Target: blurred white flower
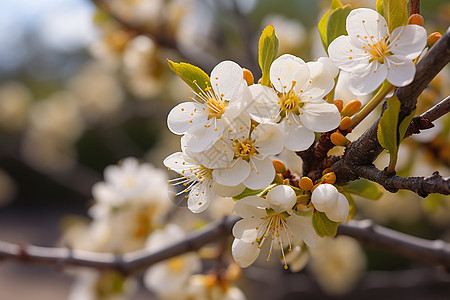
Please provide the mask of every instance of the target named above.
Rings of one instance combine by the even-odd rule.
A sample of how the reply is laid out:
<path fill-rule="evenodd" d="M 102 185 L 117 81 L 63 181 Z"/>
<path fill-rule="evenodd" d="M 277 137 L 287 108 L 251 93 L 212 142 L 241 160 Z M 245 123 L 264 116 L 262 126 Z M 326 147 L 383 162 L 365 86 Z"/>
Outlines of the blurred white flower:
<path fill-rule="evenodd" d="M 32 94 L 28 88 L 19 82 L 11 82 L 4 82 L 0 87 L 0 126 L 7 130 L 14 131 L 22 130 L 26 125 L 29 110 L 33 100 Z"/>

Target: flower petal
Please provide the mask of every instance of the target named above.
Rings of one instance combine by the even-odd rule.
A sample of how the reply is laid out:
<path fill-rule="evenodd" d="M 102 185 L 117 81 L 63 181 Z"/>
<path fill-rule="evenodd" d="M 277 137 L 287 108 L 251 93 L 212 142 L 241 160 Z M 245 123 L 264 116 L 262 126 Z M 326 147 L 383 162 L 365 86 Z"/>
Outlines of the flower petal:
<path fill-rule="evenodd" d="M 389 39 L 390 44 L 389 49 L 393 54 L 407 57 L 411 60 L 419 56 L 422 51 L 426 45 L 427 41 L 427 34 L 426 30 L 422 26 L 416 25 L 404 25 L 406 26 L 401 26 L 394 29 Z"/>
<path fill-rule="evenodd" d="M 341 117 L 339 111 L 336 106 L 325 101 L 321 100 L 320 102 L 306 103 L 301 109 L 302 114 L 300 116 L 301 121 L 305 127 L 312 131 L 319 132 L 326 132 L 334 129 L 338 127 L 341 121 Z"/>
<path fill-rule="evenodd" d="M 244 140 L 244 139 L 248 138 L 251 124 L 251 120 L 246 114 L 242 113 L 238 116 L 238 117 L 232 120 L 224 120 L 225 126 L 223 135 L 224 139 L 228 139 L 233 140 L 240 139 Z"/>
<path fill-rule="evenodd" d="M 197 162 L 191 158 L 187 155 L 181 152 L 177 152 L 168 156 L 163 162 L 164 165 L 171 170 L 176 172 L 184 176 L 188 177 L 192 175 L 192 173 L 190 170 L 192 166 L 198 166 Z"/>
<path fill-rule="evenodd" d="M 269 155 L 274 155 L 278 154 L 283 150 L 285 142 L 284 135 L 276 125 L 268 124 L 260 124 L 253 130 L 251 134 L 251 138 L 255 140 L 255 146 L 259 154 L 266 156 Z"/>
<path fill-rule="evenodd" d="M 279 105 L 278 103 L 279 99 L 277 95 L 272 88 L 258 84 L 255 84 L 249 87 L 252 94 L 254 101 L 249 104 L 246 108 L 246 113 L 254 120 L 260 123 L 267 123 L 274 122 L 278 121 L 279 117 Z"/>
<path fill-rule="evenodd" d="M 346 221 L 349 214 L 349 203 L 347 199 L 343 194 L 339 193 L 338 196 L 338 200 L 335 207 L 326 211 L 325 213 L 327 217 L 331 220 L 335 222 L 342 222 Z"/>
<path fill-rule="evenodd" d="M 371 9 L 363 8 L 359 8 L 351 11 L 347 18 L 346 23 L 346 28 L 348 35 L 353 36 L 372 43 L 374 39 L 375 42 L 379 41 L 383 38 L 388 34 L 388 30 L 386 20 L 377 12 Z"/>
<path fill-rule="evenodd" d="M 223 120 L 219 120 L 214 117 L 209 120 L 205 125 L 190 130 L 186 135 L 186 145 L 188 150 L 194 152 L 199 152 L 204 151 L 208 149 L 213 146 L 218 139 L 222 136 L 224 128 Z"/>
<path fill-rule="evenodd" d="M 236 186 L 228 186 L 222 185 L 216 182 L 215 181 L 213 186 L 216 194 L 217 195 L 221 197 L 232 197 L 236 196 L 240 194 L 244 191 L 246 187 L 242 184 L 240 184 Z"/>
<path fill-rule="evenodd" d="M 257 243 L 247 243 L 242 241 L 238 239 L 233 240 L 232 249 L 232 255 L 236 263 L 243 268 L 245 268 L 251 265 L 257 258 L 259 256 L 260 250 Z"/>
<path fill-rule="evenodd" d="M 319 211 L 324 212 L 334 208 L 338 200 L 338 196 L 339 192 L 333 185 L 329 184 L 321 184 L 315 188 L 313 192 L 311 197 L 311 201 L 315 209 Z"/>
<path fill-rule="evenodd" d="M 253 218 L 244 218 L 244 219 L 237 221 L 233 227 L 232 232 L 234 237 L 248 243 L 255 242 L 258 234 L 259 228 L 262 224 L 263 224 L 264 220 L 257 218 L 259 219 Z"/>
<path fill-rule="evenodd" d="M 392 55 L 385 58 L 387 68 L 387 80 L 392 84 L 400 87 L 405 86 L 409 84 L 413 81 L 415 74 L 416 68 L 413 62 L 408 58 L 398 55 Z"/>
<path fill-rule="evenodd" d="M 285 148 L 289 150 L 296 151 L 300 151 L 305 150 L 310 147 L 313 143 L 315 139 L 314 132 L 308 129 L 301 124 L 300 125 L 299 116 L 294 116 L 291 112 L 289 120 L 284 120 L 279 124 L 280 128 L 285 134 L 285 139 L 286 141 Z"/>
<path fill-rule="evenodd" d="M 352 93 L 356 95 L 363 95 L 372 92 L 378 88 L 387 77 L 387 69 L 385 64 L 381 64 L 375 61 L 370 63 L 366 69 L 359 69 L 356 71 L 350 73 L 349 88 Z"/>
<path fill-rule="evenodd" d="M 194 213 L 199 213 L 204 211 L 210 206 L 212 202 L 215 197 L 215 193 L 212 187 L 210 182 L 205 181 L 202 183 L 198 183 L 193 186 L 189 193 L 188 199 L 187 204 L 188 202 L 188 208 Z"/>
<path fill-rule="evenodd" d="M 295 81 L 297 85 L 303 86 L 309 77 L 309 70 L 305 63 L 302 59 L 292 55 L 288 54 L 284 54 L 275 60 L 272 64 L 270 68 L 270 79 L 275 89 L 279 92 L 287 92 L 291 89 L 293 81 Z"/>
<path fill-rule="evenodd" d="M 234 153 L 233 155 L 234 150 L 228 142 L 221 139 L 217 140 L 212 147 L 204 151 L 200 152 L 194 152 L 190 151 L 186 144 L 186 135 L 181 138 L 182 144 L 182 149 L 184 148 L 186 153 L 193 158 L 200 164 L 207 168 L 212 169 L 223 168 L 228 167 L 233 159 Z"/>
<path fill-rule="evenodd" d="M 269 157 L 264 158 L 258 157 L 259 155 L 250 157 L 250 161 L 251 169 L 250 173 L 247 178 L 243 181 L 244 185 L 251 189 L 255 190 L 265 188 L 273 182 L 275 175 L 275 170 L 271 160 Z"/>
<path fill-rule="evenodd" d="M 249 176 L 251 167 L 250 167 L 249 163 L 241 159 L 236 159 L 238 160 L 233 161 L 229 167 L 221 169 L 214 169 L 212 175 L 216 182 L 223 185 L 231 186 L 235 186 L 241 183 Z"/>
<path fill-rule="evenodd" d="M 286 219 L 286 222 L 292 232 L 294 236 L 293 240 L 291 242 L 295 245 L 299 245 L 303 240 L 310 248 L 315 248 L 317 243 L 317 238 L 318 236 L 314 229 L 312 225 L 312 221 L 310 217 L 306 217 L 293 215 Z"/>
<path fill-rule="evenodd" d="M 356 69 L 363 68 L 369 64 L 369 57 L 363 48 L 366 44 L 354 37 L 350 36 L 338 36 L 329 46 L 328 50 L 330 58 L 336 66 L 343 70 L 348 72 L 352 72 Z"/>
<path fill-rule="evenodd" d="M 307 64 L 310 70 L 310 77 L 307 83 L 300 89 L 298 91 L 300 94 L 302 100 L 307 101 L 315 99 L 321 99 L 330 92 L 333 88 L 335 83 L 334 78 L 328 71 L 323 63 L 319 62 L 308 62 Z"/>
<path fill-rule="evenodd" d="M 207 117 L 204 106 L 198 103 L 190 102 L 185 102 L 179 104 L 172 109 L 169 114 L 167 118 L 167 123 L 169 130 L 176 134 L 184 134 L 193 128 L 203 125 L 207 123 Z"/>
<path fill-rule="evenodd" d="M 325 68 L 330 74 L 334 79 L 338 74 L 339 72 L 339 69 L 333 62 L 329 57 L 319 57 L 317 61 L 324 64 Z"/>
<path fill-rule="evenodd" d="M 233 212 L 237 213 L 240 216 L 244 218 L 264 218 L 267 214 L 265 208 L 270 207 L 269 203 L 266 199 L 256 196 L 248 196 L 237 201 L 233 208 Z"/>
<path fill-rule="evenodd" d="M 296 195 L 294 191 L 290 186 L 284 185 L 278 185 L 270 190 L 267 195 L 266 198 L 270 205 L 270 207 L 279 213 L 286 211 L 289 213 L 292 213 L 292 209 L 297 200 Z"/>
<path fill-rule="evenodd" d="M 213 89 L 216 94 L 224 99 L 229 100 L 234 97 L 235 97 L 237 92 L 240 91 L 243 84 L 247 85 L 246 84 L 243 78 L 243 71 L 241 67 L 236 63 L 232 61 L 222 61 L 212 70 L 211 75 L 211 84 Z"/>

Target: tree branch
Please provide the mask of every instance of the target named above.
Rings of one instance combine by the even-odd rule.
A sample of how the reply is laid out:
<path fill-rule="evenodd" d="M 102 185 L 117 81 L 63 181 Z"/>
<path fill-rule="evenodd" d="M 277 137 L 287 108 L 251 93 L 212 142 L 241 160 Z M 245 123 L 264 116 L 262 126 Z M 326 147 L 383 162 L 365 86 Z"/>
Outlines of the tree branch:
<path fill-rule="evenodd" d="M 100 253 L 77 250 L 72 250 L 68 248 L 57 248 L 33 246 L 34 245 L 23 246 L 6 242 L 0 240 L 0 259 L 13 259 L 31 263 L 39 263 L 62 266 L 80 266 L 98 269 L 114 269 L 125 274 L 131 274 L 142 271 L 156 263 L 188 252 L 197 250 L 207 244 L 220 239 L 231 234 L 232 227 L 240 218 L 235 216 L 225 217 L 222 221 L 211 225 L 202 231 L 189 235 L 182 241 L 156 252 L 151 252 L 144 250 L 128 253 L 121 256 L 115 256 L 109 253 Z M 370 220 L 360 221 L 351 220 L 347 223 L 339 225 L 338 234 L 350 236 L 372 247 L 378 248 L 422 262 L 435 265 L 442 265 L 450 269 L 450 244 L 439 240 L 431 241 L 411 236 L 388 229 L 378 225 L 373 225 Z"/>
<path fill-rule="evenodd" d="M 393 193 L 397 192 L 400 189 L 410 190 L 422 197 L 426 197 L 431 193 L 438 193 L 446 195 L 450 195 L 450 177 L 444 178 L 438 172 L 434 172 L 431 176 L 425 177 L 405 177 L 393 176 L 376 168 L 374 165 L 364 165 L 362 166 L 358 166 L 356 171 L 360 177 L 376 182 L 381 185 L 387 190 Z"/>

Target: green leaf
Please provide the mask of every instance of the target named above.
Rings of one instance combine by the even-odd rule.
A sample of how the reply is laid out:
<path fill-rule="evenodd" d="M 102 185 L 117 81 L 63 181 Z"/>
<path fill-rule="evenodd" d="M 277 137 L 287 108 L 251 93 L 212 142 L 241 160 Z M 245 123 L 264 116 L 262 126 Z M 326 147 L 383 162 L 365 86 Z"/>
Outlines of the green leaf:
<path fill-rule="evenodd" d="M 320 237 L 329 236 L 335 236 L 337 232 L 337 230 L 339 223 L 329 220 L 325 213 L 323 213 L 318 211 L 313 214 L 312 221 L 313 226 L 316 232 Z"/>
<path fill-rule="evenodd" d="M 382 116 L 378 125 L 377 136 L 381 146 L 387 150 L 391 154 L 397 153 L 398 147 L 397 134 L 397 130 L 398 120 L 400 109 L 400 102 L 397 97 L 393 97 L 387 100 L 387 109 Z"/>
<path fill-rule="evenodd" d="M 359 180 L 352 181 L 343 186 L 344 191 L 373 200 L 377 200 L 383 195 L 383 191 L 380 186 L 373 182 L 365 179 L 357 179 Z"/>
<path fill-rule="evenodd" d="M 271 189 L 277 185 L 278 184 L 272 184 L 270 185 L 264 189 L 257 190 L 253 190 L 248 188 L 245 188 L 245 189 L 242 193 L 238 195 L 233 197 L 234 200 L 237 201 L 243 198 L 250 196 L 261 196 L 259 197 L 266 195 L 270 189 Z"/>
<path fill-rule="evenodd" d="M 412 113 L 403 119 L 399 126 L 398 133 L 399 131 L 398 139 L 399 143 L 402 141 L 408 128 L 415 113 L 415 109 Z"/>
<path fill-rule="evenodd" d="M 259 41 L 259 63 L 262 73 L 261 84 L 268 86 L 270 85 L 270 67 L 272 63 L 275 59 L 277 54 L 278 48 L 278 44 L 279 44 L 277 36 L 276 36 L 274 27 L 272 25 L 268 25 L 263 31 Z"/>
<path fill-rule="evenodd" d="M 383 0 L 377 0 L 376 5 L 376 11 L 381 15 L 384 17 L 383 2 Z"/>
<path fill-rule="evenodd" d="M 339 7 L 343 6 L 342 2 L 338 0 L 332 0 L 331 6 L 331 10 L 333 10 Z"/>
<path fill-rule="evenodd" d="M 386 19 L 388 24 L 389 32 L 393 33 L 391 32 L 396 28 L 403 25 L 406 25 L 408 21 L 408 0 L 383 0 L 383 8 L 384 16 Z"/>
<path fill-rule="evenodd" d="M 345 5 L 337 8 L 332 11 L 329 17 L 327 25 L 327 45 L 326 50 L 327 50 L 332 41 L 341 35 L 347 35 L 346 26 L 346 19 L 352 9 L 349 5 Z"/>
<path fill-rule="evenodd" d="M 319 22 L 318 27 L 318 29 L 320 34 L 321 40 L 325 50 L 327 50 L 328 46 L 327 39 L 327 27 L 329 16 L 331 12 L 331 10 L 328 10 L 323 16 Z"/>
<path fill-rule="evenodd" d="M 204 94 L 205 89 L 211 86 L 210 79 L 208 75 L 204 71 L 197 67 L 190 64 L 181 62 L 182 63 L 176 63 L 170 60 L 167 60 L 170 68 L 173 71 L 185 82 L 198 94 Z"/>

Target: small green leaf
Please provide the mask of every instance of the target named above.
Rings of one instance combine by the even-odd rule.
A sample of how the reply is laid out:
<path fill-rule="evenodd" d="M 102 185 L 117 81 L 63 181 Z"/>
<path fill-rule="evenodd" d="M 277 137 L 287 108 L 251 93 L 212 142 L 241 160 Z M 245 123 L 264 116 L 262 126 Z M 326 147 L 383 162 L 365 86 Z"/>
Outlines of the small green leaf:
<path fill-rule="evenodd" d="M 278 184 L 272 184 L 270 185 L 264 189 L 257 190 L 253 190 L 248 188 L 245 188 L 245 189 L 242 193 L 238 195 L 233 197 L 233 200 L 237 201 L 243 198 L 250 196 L 257 196 L 261 197 L 267 194 L 271 189 L 277 185 Z"/>
<path fill-rule="evenodd" d="M 384 17 L 383 2 L 383 0 L 377 0 L 376 5 L 376 11 L 381 15 Z"/>
<path fill-rule="evenodd" d="M 342 2 L 338 0 L 332 0 L 331 6 L 331 10 L 333 10 L 339 7 L 343 6 Z"/>
<path fill-rule="evenodd" d="M 415 109 L 411 114 L 404 118 L 400 124 L 399 127 L 398 132 L 399 130 L 398 140 L 400 144 L 402 141 L 408 128 L 415 113 Z"/>
<path fill-rule="evenodd" d="M 383 195 L 383 191 L 380 187 L 380 186 L 373 182 L 365 179 L 357 179 L 359 180 L 352 181 L 343 186 L 344 191 L 373 200 L 377 200 Z"/>
<path fill-rule="evenodd" d="M 337 8 L 332 11 L 328 19 L 327 28 L 327 45 L 326 50 L 327 50 L 332 41 L 341 35 L 347 35 L 346 26 L 346 19 L 352 9 L 349 5 L 345 5 Z"/>
<path fill-rule="evenodd" d="M 378 125 L 377 136 L 381 146 L 387 150 L 390 154 L 397 153 L 398 147 L 397 134 L 397 130 L 398 120 L 400 108 L 400 102 L 397 97 L 393 97 L 387 100 L 387 109 L 382 116 Z"/>
<path fill-rule="evenodd" d="M 325 50 L 327 50 L 328 46 L 327 39 L 327 27 L 329 16 L 331 12 L 331 10 L 328 10 L 323 16 L 319 22 L 318 27 L 318 29 L 320 34 L 321 40 Z"/>
<path fill-rule="evenodd" d="M 210 79 L 208 75 L 204 71 L 197 67 L 190 64 L 181 62 L 182 63 L 176 63 L 168 59 L 168 64 L 171 70 L 173 71 L 185 82 L 198 94 L 204 94 L 205 89 L 211 86 Z"/>
<path fill-rule="evenodd" d="M 262 73 L 261 84 L 268 86 L 270 85 L 270 67 L 272 63 L 275 59 L 277 54 L 278 48 L 278 44 L 279 44 L 277 36 L 276 36 L 274 27 L 272 25 L 268 25 L 263 31 L 260 38 L 259 43 L 259 63 Z"/>
<path fill-rule="evenodd" d="M 319 212 L 318 211 L 313 214 L 312 221 L 313 226 L 316 232 L 320 237 L 329 236 L 335 236 L 337 232 L 337 230 L 339 223 L 329 220 L 325 213 Z"/>
<path fill-rule="evenodd" d="M 408 21 L 408 0 L 383 0 L 383 8 L 384 16 L 386 19 L 388 24 L 389 32 L 393 33 L 391 32 L 396 28 L 403 25 L 406 25 Z"/>

